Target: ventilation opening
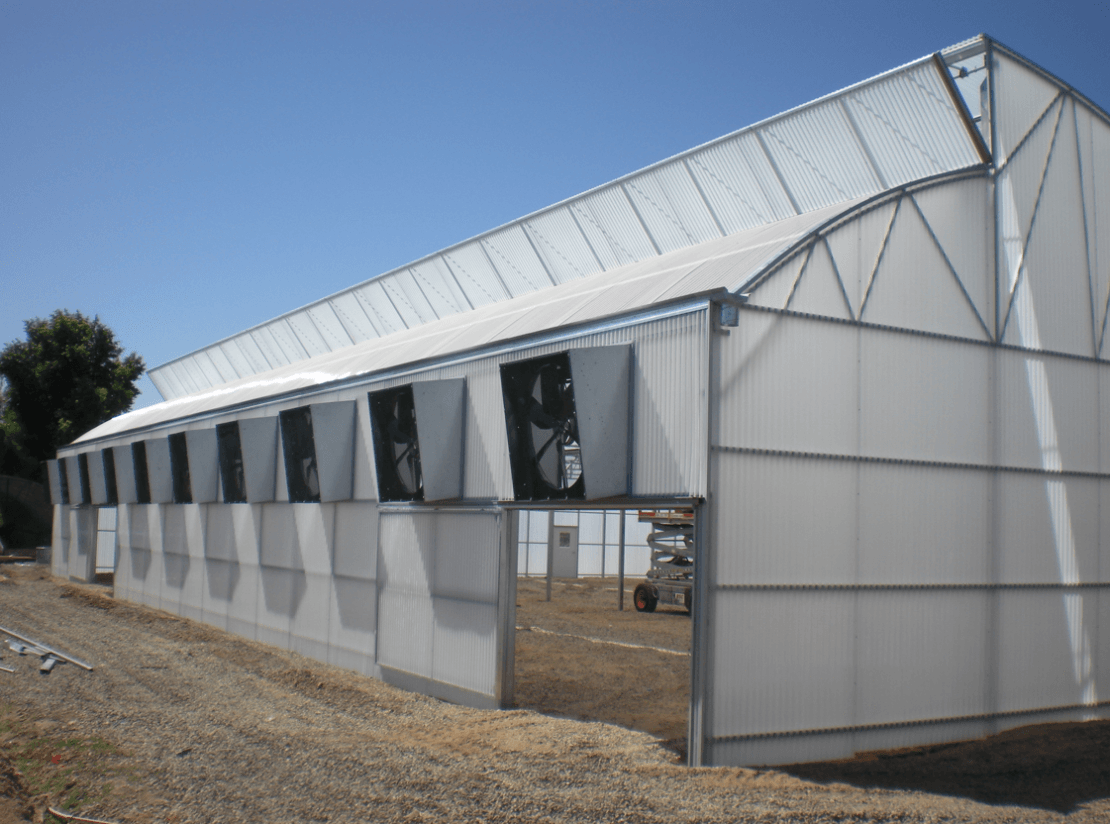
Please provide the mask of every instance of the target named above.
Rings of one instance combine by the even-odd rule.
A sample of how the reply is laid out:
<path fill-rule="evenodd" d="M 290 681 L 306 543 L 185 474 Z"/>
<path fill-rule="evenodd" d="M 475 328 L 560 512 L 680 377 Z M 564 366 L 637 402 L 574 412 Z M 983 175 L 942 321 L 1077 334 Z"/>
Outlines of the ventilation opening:
<path fill-rule="evenodd" d="M 368 393 L 372 434 L 380 500 L 391 502 L 424 500 L 423 480 L 413 388 L 409 385 Z"/>
<path fill-rule="evenodd" d="M 239 425 L 237 421 L 219 424 L 216 427 L 219 466 L 224 502 L 231 503 L 243 503 L 247 501 L 247 495 Z"/>
<path fill-rule="evenodd" d="M 131 448 L 136 488 L 136 496 L 139 504 L 149 504 L 151 500 L 150 487 L 145 442 L 138 441 L 131 444 Z"/>
<path fill-rule="evenodd" d="M 168 439 L 170 456 L 173 499 L 174 503 L 192 503 L 192 494 L 186 436 L 183 432 L 170 435 Z"/>
<path fill-rule="evenodd" d="M 667 566 L 674 559 L 653 549 L 655 509 L 642 515 L 636 510 L 532 510 L 519 512 L 514 695 L 516 706 L 587 720 L 598 720 L 648 732 L 685 759 L 690 689 L 691 622 L 684 591 L 693 585 L 692 569 L 682 578 L 681 563 Z M 636 608 L 637 588 L 650 583 L 657 597 L 650 611 Z M 678 569 L 678 577 L 664 581 L 658 574 L 671 575 Z"/>
<path fill-rule="evenodd" d="M 282 436 L 283 453 L 289 498 L 291 502 L 320 502 L 320 487 L 312 420 L 311 409 L 307 406 L 281 412 L 279 416 Z"/>

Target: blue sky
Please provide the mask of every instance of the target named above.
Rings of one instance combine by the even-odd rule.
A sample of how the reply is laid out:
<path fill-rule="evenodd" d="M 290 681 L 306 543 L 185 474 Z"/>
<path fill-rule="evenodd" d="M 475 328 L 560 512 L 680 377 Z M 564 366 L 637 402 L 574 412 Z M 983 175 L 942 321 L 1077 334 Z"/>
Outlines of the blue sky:
<path fill-rule="evenodd" d="M 1110 3 L 876 3 L 602 2 L 245 2 L 69 2 L 6 0 L 0 14 L 0 344 L 22 337 L 24 320 L 64 308 L 98 316 L 152 366 L 684 150 L 985 31 L 1056 74 L 1110 110 L 1110 78 L 1105 59 Z M 145 377 L 139 406 L 159 400 Z"/>

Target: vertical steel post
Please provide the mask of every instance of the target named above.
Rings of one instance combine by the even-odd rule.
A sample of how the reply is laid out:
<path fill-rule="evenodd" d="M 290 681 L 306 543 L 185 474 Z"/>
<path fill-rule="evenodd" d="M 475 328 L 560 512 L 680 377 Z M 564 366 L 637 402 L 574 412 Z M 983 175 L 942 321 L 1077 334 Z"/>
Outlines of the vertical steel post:
<path fill-rule="evenodd" d="M 554 510 L 548 510 L 548 517 L 547 563 L 546 580 L 546 592 L 545 601 L 551 601 L 553 571 L 553 560 L 554 514 Z"/>
<path fill-rule="evenodd" d="M 618 566 L 618 610 L 623 612 L 624 606 L 625 555 L 625 536 L 626 510 L 621 508 L 619 522 L 619 541 L 618 545 L 619 549 Z"/>

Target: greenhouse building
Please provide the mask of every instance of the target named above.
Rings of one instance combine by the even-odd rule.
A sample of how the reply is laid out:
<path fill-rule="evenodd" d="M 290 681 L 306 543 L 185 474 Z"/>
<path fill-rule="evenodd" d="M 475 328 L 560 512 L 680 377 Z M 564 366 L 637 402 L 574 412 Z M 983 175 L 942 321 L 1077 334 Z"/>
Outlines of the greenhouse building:
<path fill-rule="evenodd" d="M 512 705 L 519 522 L 523 512 L 687 508 L 694 513 L 689 763 L 755 765 L 846 757 L 857 751 L 966 739 L 1025 724 L 1105 716 L 1110 694 L 1110 348 L 1106 346 L 1110 266 L 1110 116 L 1062 80 L 982 35 L 686 152 L 244 331 L 150 371 L 165 401 L 110 420 L 63 449 L 49 465 L 54 507 L 54 573 L 88 579 L 94 571 L 99 512 L 115 508 L 115 594 L 444 699 L 489 709 Z"/>

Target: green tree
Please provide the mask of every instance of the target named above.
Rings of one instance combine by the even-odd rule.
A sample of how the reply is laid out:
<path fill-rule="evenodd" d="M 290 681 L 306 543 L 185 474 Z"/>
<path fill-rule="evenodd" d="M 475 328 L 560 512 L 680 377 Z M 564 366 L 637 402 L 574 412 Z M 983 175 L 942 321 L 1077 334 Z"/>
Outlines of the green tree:
<path fill-rule="evenodd" d="M 142 358 L 133 353 L 121 358 L 123 351 L 111 329 L 95 317 L 90 319 L 79 312 L 56 310 L 47 321 L 37 318 L 25 322 L 26 339 L 9 343 L 0 353 L 0 374 L 7 382 L 4 414 L 0 420 L 9 449 L 14 447 L 39 467 L 40 462 L 54 457 L 58 449 L 103 422 L 130 409 L 138 390 L 135 384 L 146 368 Z"/>

